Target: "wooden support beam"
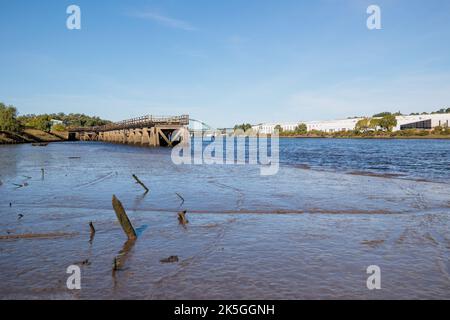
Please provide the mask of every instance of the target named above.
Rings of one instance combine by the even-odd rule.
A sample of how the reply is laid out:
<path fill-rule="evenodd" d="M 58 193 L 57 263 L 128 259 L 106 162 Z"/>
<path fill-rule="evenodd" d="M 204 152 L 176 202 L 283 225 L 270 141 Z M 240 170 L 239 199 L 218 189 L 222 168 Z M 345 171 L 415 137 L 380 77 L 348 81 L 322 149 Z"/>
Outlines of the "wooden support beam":
<path fill-rule="evenodd" d="M 159 133 L 164 140 L 165 140 L 169 147 L 173 147 L 171 140 L 170 142 L 169 140 L 162 130 L 160 128 L 156 128 L 158 133 L 158 135 Z"/>

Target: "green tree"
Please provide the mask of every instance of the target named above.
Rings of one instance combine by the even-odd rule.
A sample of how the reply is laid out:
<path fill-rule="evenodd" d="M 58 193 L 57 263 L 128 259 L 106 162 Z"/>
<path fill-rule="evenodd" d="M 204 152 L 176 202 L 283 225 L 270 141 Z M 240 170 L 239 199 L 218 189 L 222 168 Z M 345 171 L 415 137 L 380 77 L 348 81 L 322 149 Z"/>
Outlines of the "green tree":
<path fill-rule="evenodd" d="M 360 120 L 356 123 L 355 130 L 359 132 L 366 132 L 371 128 L 370 125 L 371 119 L 369 118 L 365 118 Z"/>
<path fill-rule="evenodd" d="M 56 124 L 52 126 L 52 130 L 55 131 L 61 132 L 66 130 L 66 127 L 62 124 Z"/>
<path fill-rule="evenodd" d="M 295 129 L 295 133 L 298 134 L 306 134 L 307 132 L 307 125 L 303 123 L 299 124 Z"/>
<path fill-rule="evenodd" d="M 276 131 L 277 129 L 279 133 L 282 133 L 283 131 L 283 127 L 282 129 L 281 125 L 276 125 L 274 128 Z"/>
<path fill-rule="evenodd" d="M 235 131 L 238 130 L 243 130 L 244 132 L 249 130 L 252 129 L 252 125 L 247 123 L 248 124 L 235 125 L 234 129 Z"/>
<path fill-rule="evenodd" d="M 374 118 L 370 119 L 369 127 L 370 129 L 375 131 L 379 127 L 381 127 L 380 122 L 381 119 L 377 118 Z"/>
<path fill-rule="evenodd" d="M 382 129 L 390 132 L 396 125 L 397 127 L 397 121 L 395 116 L 391 114 L 390 115 L 386 115 L 380 119 L 379 120 L 379 125 Z"/>
<path fill-rule="evenodd" d="M 385 116 L 392 115 L 392 113 L 390 112 L 380 112 L 382 113 L 378 113 L 372 116 L 375 118 L 377 118 L 377 117 L 381 118 Z"/>
<path fill-rule="evenodd" d="M 40 116 L 35 116 L 30 118 L 26 118 L 24 123 L 26 127 L 27 127 L 48 132 L 50 131 L 52 126 L 51 119 L 49 115 L 38 115 Z"/>
<path fill-rule="evenodd" d="M 5 131 L 15 132 L 19 132 L 21 131 L 21 127 L 20 123 L 17 119 L 17 110 L 15 107 L 11 106 L 6 106 L 5 104 L 1 103 L 0 104 L 0 130 Z"/>

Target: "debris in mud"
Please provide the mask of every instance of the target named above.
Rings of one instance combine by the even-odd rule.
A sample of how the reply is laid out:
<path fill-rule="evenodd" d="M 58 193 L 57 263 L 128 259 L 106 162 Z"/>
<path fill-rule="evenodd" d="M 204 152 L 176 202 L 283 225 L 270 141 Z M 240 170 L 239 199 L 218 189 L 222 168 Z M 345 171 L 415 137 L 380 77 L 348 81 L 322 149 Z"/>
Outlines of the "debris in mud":
<path fill-rule="evenodd" d="M 44 147 L 48 146 L 48 143 L 32 143 L 32 146 Z"/>
<path fill-rule="evenodd" d="M 117 217 L 123 229 L 129 240 L 135 240 L 137 237 L 136 233 L 124 209 L 122 204 L 117 198 L 115 195 L 113 195 L 112 202 L 113 207 Z"/>
<path fill-rule="evenodd" d="M 69 159 L 81 159 L 81 157 L 69 157 Z"/>
<path fill-rule="evenodd" d="M 176 193 L 176 195 L 180 198 L 182 202 L 181 201 L 180 207 L 184 204 L 185 200 L 179 193 Z"/>
<path fill-rule="evenodd" d="M 134 174 L 132 175 L 134 179 L 135 179 L 137 183 L 141 185 L 145 190 L 146 192 L 144 193 L 148 193 L 150 191 L 144 183 Z"/>
<path fill-rule="evenodd" d="M 33 234 L 29 233 L 31 234 L 22 234 L 14 235 L 0 236 L 0 240 L 7 240 L 28 239 L 47 239 L 65 237 L 72 237 L 78 235 L 77 233 L 55 233 L 37 234 Z"/>
<path fill-rule="evenodd" d="M 23 175 L 24 178 L 28 180 L 32 179 L 32 177 Z"/>
<path fill-rule="evenodd" d="M 89 222 L 90 232 L 90 239 L 89 241 L 91 244 L 95 236 L 96 231 L 92 222 Z"/>
<path fill-rule="evenodd" d="M 361 244 L 369 246 L 373 248 L 375 248 L 381 245 L 386 241 L 384 240 L 380 239 L 382 240 L 365 240 L 361 242 Z"/>
<path fill-rule="evenodd" d="M 219 224 L 217 223 L 209 223 L 211 224 L 207 224 L 200 227 L 207 228 L 215 228 L 219 227 Z"/>
<path fill-rule="evenodd" d="M 23 214 L 18 214 L 18 220 L 20 220 L 25 216 Z"/>
<path fill-rule="evenodd" d="M 85 259 L 87 260 L 84 260 L 78 263 L 75 263 L 78 265 L 87 266 L 91 265 L 91 261 L 90 263 L 89 259 Z"/>
<path fill-rule="evenodd" d="M 163 259 L 160 260 L 161 263 L 175 263 L 179 261 L 179 260 L 178 256 L 170 256 L 170 257 Z"/>
<path fill-rule="evenodd" d="M 186 215 L 187 211 L 185 210 L 178 213 L 178 220 L 181 225 L 186 226 L 189 222 L 186 217 Z"/>
<path fill-rule="evenodd" d="M 25 182 L 22 184 L 16 184 L 14 183 L 12 184 L 18 188 L 20 188 L 25 187 L 29 185 L 29 184 Z"/>

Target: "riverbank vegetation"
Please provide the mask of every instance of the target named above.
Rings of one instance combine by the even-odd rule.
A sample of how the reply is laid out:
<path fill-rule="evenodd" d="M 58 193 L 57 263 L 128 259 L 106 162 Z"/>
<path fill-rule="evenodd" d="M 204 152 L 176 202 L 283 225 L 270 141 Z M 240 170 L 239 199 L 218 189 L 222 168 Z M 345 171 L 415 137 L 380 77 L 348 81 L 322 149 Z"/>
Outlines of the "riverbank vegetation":
<path fill-rule="evenodd" d="M 19 132 L 23 129 L 20 122 L 17 118 L 17 110 L 15 107 L 11 106 L 6 106 L 5 104 L 1 103 L 0 104 L 0 130 L 2 131 L 15 132 Z"/>
<path fill-rule="evenodd" d="M 432 130 L 414 129 L 401 130 L 393 132 L 380 130 L 374 131 L 358 132 L 360 131 L 348 131 L 326 132 L 314 130 L 302 135 L 290 134 L 290 132 L 284 132 L 280 134 L 281 137 L 304 138 L 362 138 L 387 139 L 391 138 L 404 139 L 424 139 L 428 138 L 433 139 L 450 139 L 450 128 L 437 127 Z"/>
<path fill-rule="evenodd" d="M 59 113 L 34 115 L 36 114 L 19 115 L 16 107 L 10 105 L 8 106 L 0 102 L 0 144 L 11 143 L 46 142 L 67 140 L 67 129 L 71 127 L 85 127 L 106 125 L 112 122 L 96 117 L 88 116 L 84 114 L 69 114 Z"/>
<path fill-rule="evenodd" d="M 105 125 L 111 123 L 111 121 L 100 119 L 102 118 L 88 116 L 84 114 L 73 114 L 56 113 L 52 114 L 45 114 L 37 115 L 31 114 L 25 115 L 18 117 L 18 120 L 26 127 L 34 128 L 40 130 L 48 132 L 52 130 L 57 131 L 64 131 L 68 128 L 73 127 L 85 127 L 100 126 Z"/>
<path fill-rule="evenodd" d="M 450 139 L 450 128 L 442 127 L 437 127 L 431 130 L 421 129 L 412 129 L 393 131 L 397 124 L 396 116 L 402 115 L 401 112 L 394 113 L 386 112 L 382 112 L 369 117 L 355 117 L 357 118 L 363 118 L 357 122 L 354 130 L 345 130 L 332 132 L 328 132 L 316 130 L 307 131 L 307 125 L 303 123 L 299 123 L 297 127 L 293 130 L 284 130 L 280 124 L 274 127 L 278 130 L 280 137 L 315 138 L 379 138 L 383 139 L 392 138 L 441 138 Z M 427 113 L 421 113 L 422 115 L 429 114 L 439 114 L 450 113 L 450 108 L 443 108 L 435 112 Z M 251 125 L 235 126 L 235 128 L 242 129 L 246 128 Z"/>
<path fill-rule="evenodd" d="M 366 122 L 364 122 L 364 126 L 361 128 L 353 130 L 331 132 L 327 132 L 315 130 L 312 130 L 302 134 L 297 134 L 293 131 L 283 131 L 279 133 L 281 137 L 313 138 L 378 138 L 382 139 L 395 138 L 425 138 L 446 139 L 450 139 L 450 128 L 442 127 L 436 127 L 432 130 L 416 129 L 410 129 L 395 131 L 379 128 L 370 130 L 366 129 Z M 370 127 L 370 120 L 369 125 Z"/>

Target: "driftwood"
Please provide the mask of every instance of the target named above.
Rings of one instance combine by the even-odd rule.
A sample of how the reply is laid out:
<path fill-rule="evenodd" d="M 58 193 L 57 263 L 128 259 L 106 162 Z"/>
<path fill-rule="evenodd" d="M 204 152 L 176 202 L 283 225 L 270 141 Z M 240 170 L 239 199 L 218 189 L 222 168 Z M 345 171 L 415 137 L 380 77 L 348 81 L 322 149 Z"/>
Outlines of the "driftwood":
<path fill-rule="evenodd" d="M 179 260 L 178 256 L 170 256 L 170 257 L 163 259 L 160 260 L 161 263 L 174 263 L 179 261 Z"/>
<path fill-rule="evenodd" d="M 77 235 L 77 233 L 55 233 L 37 234 L 33 234 L 29 233 L 31 234 L 22 234 L 12 235 L 0 236 L 0 240 L 7 240 L 28 239 L 48 239 L 53 238 L 68 237 L 72 237 Z"/>
<path fill-rule="evenodd" d="M 113 195 L 112 204 L 117 217 L 123 229 L 129 240 L 135 240 L 137 237 L 136 233 L 124 209 L 122 204 L 117 198 L 115 195 Z"/>
<path fill-rule="evenodd" d="M 20 188 L 28 186 L 29 184 L 25 182 L 26 183 L 20 184 L 16 184 L 14 183 L 12 184 L 18 188 Z"/>
<path fill-rule="evenodd" d="M 132 175 L 134 179 L 135 179 L 137 183 L 141 185 L 146 191 L 145 193 L 148 193 L 150 191 L 144 183 L 134 174 Z"/>
<path fill-rule="evenodd" d="M 75 263 L 76 265 L 81 266 L 87 266 L 91 265 L 91 261 L 90 263 L 89 259 L 85 259 L 85 260 Z"/>
<path fill-rule="evenodd" d="M 180 207 L 184 204 L 185 200 L 179 193 L 176 193 L 176 195 L 180 198 L 182 202 L 181 201 Z"/>

